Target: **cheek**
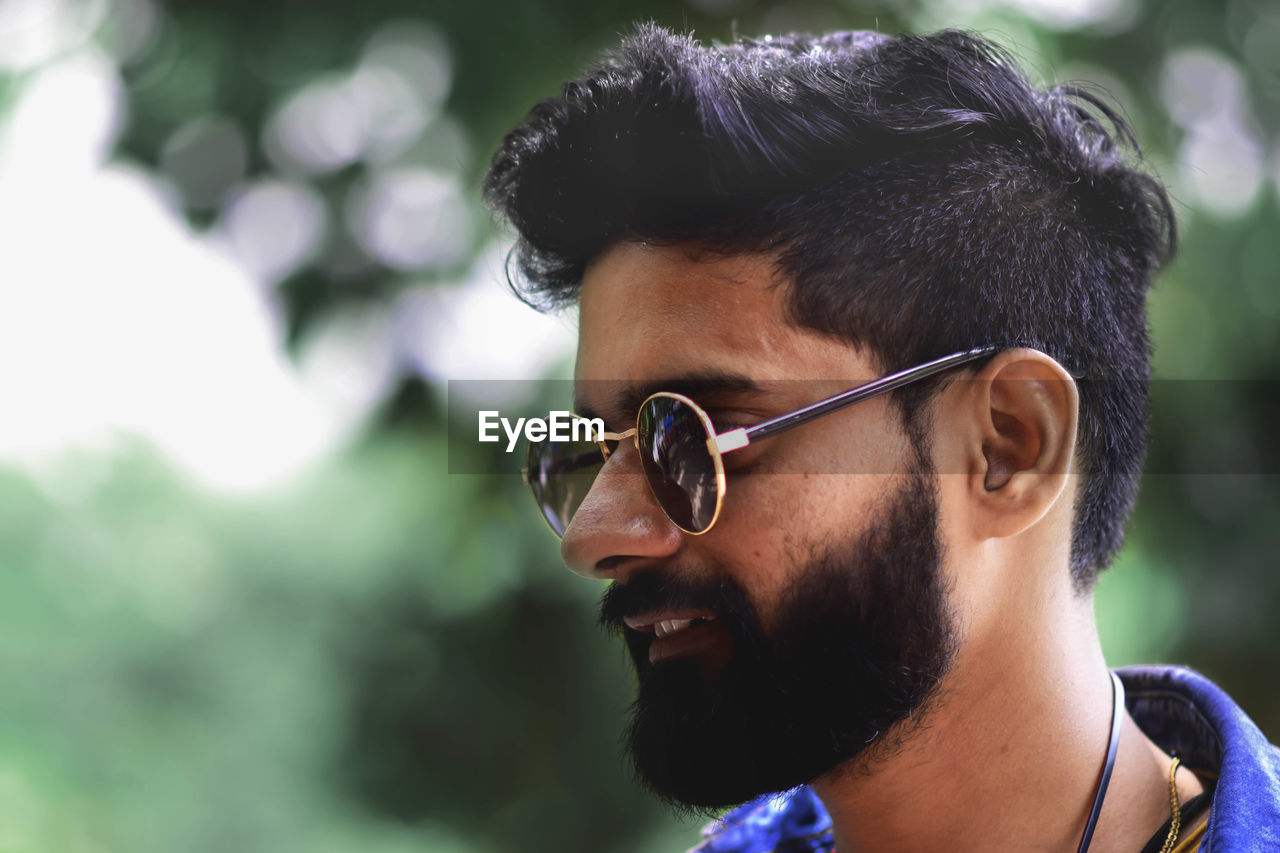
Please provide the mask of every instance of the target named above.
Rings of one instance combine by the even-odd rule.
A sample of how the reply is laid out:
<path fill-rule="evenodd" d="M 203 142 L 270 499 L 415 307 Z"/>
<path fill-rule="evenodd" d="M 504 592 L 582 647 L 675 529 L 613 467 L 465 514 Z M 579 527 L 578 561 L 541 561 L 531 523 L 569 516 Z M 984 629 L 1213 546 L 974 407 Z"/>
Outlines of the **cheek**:
<path fill-rule="evenodd" d="M 760 612 L 768 612 L 768 603 L 776 599 L 790 572 L 797 544 L 804 537 L 802 531 L 810 526 L 817 512 L 810 500 L 816 497 L 810 485 L 817 477 L 802 475 L 754 472 L 729 475 L 724 507 L 715 529 L 697 541 L 695 547 L 706 552 L 710 563 L 724 567 L 745 590 Z"/>
<path fill-rule="evenodd" d="M 815 552 L 831 542 L 846 541 L 858 534 L 881 497 L 890 493 L 899 479 L 876 475 L 752 473 L 731 477 L 721 518 L 705 543 L 716 563 L 729 568 L 763 612 L 767 612 L 770 603 L 778 601 L 793 572 L 811 560 Z"/>
<path fill-rule="evenodd" d="M 798 569 L 830 546 L 856 541 L 884 502 L 903 489 L 905 472 L 910 468 L 910 440 L 889 428 L 890 413 L 869 408 L 845 417 L 843 413 L 805 425 L 795 433 L 777 436 L 757 456 L 747 457 L 743 471 L 728 471 L 726 499 L 716 529 L 696 544 L 713 563 L 728 568 L 764 614 L 770 611 Z"/>

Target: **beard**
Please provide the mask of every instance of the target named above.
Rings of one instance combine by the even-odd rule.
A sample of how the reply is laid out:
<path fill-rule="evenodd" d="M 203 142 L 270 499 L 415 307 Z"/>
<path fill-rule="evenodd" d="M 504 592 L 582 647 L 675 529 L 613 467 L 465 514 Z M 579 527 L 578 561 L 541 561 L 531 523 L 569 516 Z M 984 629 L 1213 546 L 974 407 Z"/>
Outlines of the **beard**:
<path fill-rule="evenodd" d="M 668 804 L 693 810 L 711 810 L 738 804 L 761 794 L 792 788 L 838 768 L 854 772 L 890 755 L 933 700 L 955 654 L 956 630 L 947 608 L 937 529 L 936 483 L 931 471 L 917 461 L 917 469 L 866 529 L 850 542 L 812 549 L 807 561 L 798 567 L 770 618 L 767 633 L 745 590 L 723 571 L 710 578 L 679 571 L 641 571 L 610 587 L 601 603 L 600 624 L 623 635 L 636 667 L 639 684 L 625 740 L 638 779 Z M 624 629 L 622 618 L 660 608 L 710 609 L 731 640 L 726 655 L 677 657 L 652 665 L 647 655 L 654 634 Z"/>

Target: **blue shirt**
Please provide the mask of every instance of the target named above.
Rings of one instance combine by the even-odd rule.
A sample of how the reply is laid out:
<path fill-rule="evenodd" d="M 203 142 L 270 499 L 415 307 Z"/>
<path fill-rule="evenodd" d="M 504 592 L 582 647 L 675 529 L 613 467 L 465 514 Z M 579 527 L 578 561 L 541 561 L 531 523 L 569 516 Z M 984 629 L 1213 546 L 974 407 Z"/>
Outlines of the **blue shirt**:
<path fill-rule="evenodd" d="M 1280 850 L 1280 752 L 1224 691 L 1198 673 L 1181 667 L 1141 666 L 1117 670 L 1125 686 L 1126 707 L 1140 728 L 1160 747 L 1179 756 L 1189 769 L 1217 779 L 1200 853 L 1249 853 Z M 703 829 L 703 840 L 689 853 L 830 853 L 834 846 L 831 820 L 813 790 L 804 785 L 790 791 L 764 796 L 735 809 Z"/>

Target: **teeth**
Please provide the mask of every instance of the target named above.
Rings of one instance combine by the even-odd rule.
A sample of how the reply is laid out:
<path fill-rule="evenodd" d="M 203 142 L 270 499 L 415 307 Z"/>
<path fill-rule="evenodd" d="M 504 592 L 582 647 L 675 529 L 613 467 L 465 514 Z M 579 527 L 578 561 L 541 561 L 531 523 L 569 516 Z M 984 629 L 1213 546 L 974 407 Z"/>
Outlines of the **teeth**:
<path fill-rule="evenodd" d="M 678 619 L 674 620 L 666 620 L 656 623 L 654 627 L 656 637 L 660 638 L 668 636 L 686 628 L 693 623 L 694 619 Z"/>

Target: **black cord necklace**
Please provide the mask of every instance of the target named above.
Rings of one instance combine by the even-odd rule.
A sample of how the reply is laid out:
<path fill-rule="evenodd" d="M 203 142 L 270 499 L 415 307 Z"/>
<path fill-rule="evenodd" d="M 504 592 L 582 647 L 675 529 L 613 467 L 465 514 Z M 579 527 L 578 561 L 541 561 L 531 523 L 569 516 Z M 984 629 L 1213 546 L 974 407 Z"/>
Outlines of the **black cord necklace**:
<path fill-rule="evenodd" d="M 1110 674 L 1113 686 L 1113 710 L 1106 762 L 1077 853 L 1084 853 L 1088 850 L 1112 773 L 1118 749 L 1124 701 L 1124 688 L 1117 675 L 1113 671 Z"/>

